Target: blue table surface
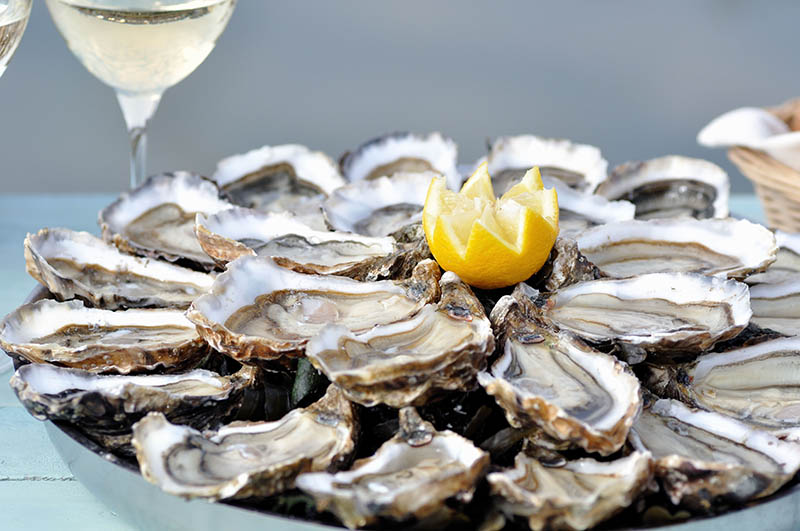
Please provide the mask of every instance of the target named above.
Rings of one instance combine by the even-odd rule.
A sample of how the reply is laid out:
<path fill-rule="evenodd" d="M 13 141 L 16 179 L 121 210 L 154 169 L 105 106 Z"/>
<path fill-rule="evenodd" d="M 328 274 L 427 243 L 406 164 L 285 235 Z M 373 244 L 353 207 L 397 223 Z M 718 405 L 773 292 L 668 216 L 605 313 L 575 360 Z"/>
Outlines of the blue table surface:
<path fill-rule="evenodd" d="M 19 403 L 8 385 L 0 384 L 0 529 L 28 529 L 91 530 L 133 529 L 93 497 L 72 475 L 67 464 L 62 461 L 49 441 L 42 424 L 29 415 Z M 27 296 L 35 286 L 35 281 L 26 274 L 23 252 L 23 241 L 26 234 L 44 227 L 65 227 L 99 233 L 96 222 L 97 212 L 115 198 L 108 195 L 0 195 L 0 277 L 0 316 L 13 311 Z M 733 195 L 730 204 L 732 215 L 758 221 L 763 221 L 763 213 L 755 197 L 751 195 Z M 0 379 L 7 381 L 11 373 L 0 374 Z"/>

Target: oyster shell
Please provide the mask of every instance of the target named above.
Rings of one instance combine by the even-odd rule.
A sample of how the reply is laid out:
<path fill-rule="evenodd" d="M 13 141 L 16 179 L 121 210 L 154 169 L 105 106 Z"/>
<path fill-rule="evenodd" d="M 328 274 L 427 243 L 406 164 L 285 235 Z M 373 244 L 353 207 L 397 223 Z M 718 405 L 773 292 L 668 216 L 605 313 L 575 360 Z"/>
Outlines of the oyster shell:
<path fill-rule="evenodd" d="M 422 420 L 413 408 L 400 409 L 400 431 L 391 439 L 383 444 L 373 456 L 356 461 L 350 470 L 333 474 L 324 473 L 302 474 L 297 479 L 297 487 L 311 495 L 316 501 L 318 511 L 330 510 L 350 529 L 363 527 L 383 518 L 399 521 L 414 519 L 439 525 L 448 520 L 452 511 L 445 505 L 445 501 L 456 496 L 467 502 L 471 497 L 477 483 L 489 465 L 489 456 L 466 439 L 450 431 L 436 431 L 431 424 Z"/>
<path fill-rule="evenodd" d="M 800 337 L 769 339 L 756 344 L 721 352 L 702 355 L 692 363 L 676 366 L 654 367 L 650 369 L 649 385 L 674 398 L 678 398 L 696 407 L 712 411 L 734 418 L 755 428 L 768 431 L 779 437 L 800 440 Z"/>
<path fill-rule="evenodd" d="M 514 468 L 488 474 L 487 480 L 501 510 L 507 514 L 526 517 L 531 530 L 554 529 L 587 529 L 612 516 L 626 507 L 644 490 L 652 478 L 652 461 L 649 453 L 634 452 L 627 456 L 610 462 L 602 462 L 587 458 L 567 462 L 564 466 L 556 467 L 545 466 L 538 461 L 521 453 L 516 456 Z"/>
<path fill-rule="evenodd" d="M 763 328 L 768 328 L 785 335 L 793 336 L 800 335 L 800 276 L 793 279 L 771 284 L 760 284 L 750 287 L 750 297 L 753 315 L 750 321 Z"/>
<path fill-rule="evenodd" d="M 208 290 L 213 282 L 213 276 L 157 260 L 136 257 L 120 252 L 117 248 L 86 232 L 78 232 L 66 229 L 43 229 L 35 234 L 29 234 L 24 241 L 27 272 L 60 299 L 82 298 L 95 306 L 109 308 L 154 306 L 184 308 L 188 306 L 194 298 Z"/>
<path fill-rule="evenodd" d="M 355 447 L 356 421 L 352 405 L 332 385 L 324 397 L 307 408 L 293 410 L 276 422 L 236 422 L 203 434 L 189 427 L 170 424 L 162 413 L 151 413 L 134 426 L 133 442 L 142 475 L 166 492 L 188 498 L 204 498 L 212 500 L 269 496 L 293 488 L 296 476 L 302 472 L 335 469 L 347 462 Z"/>
<path fill-rule="evenodd" d="M 604 279 L 581 282 L 558 290 L 539 306 L 539 313 L 547 323 L 560 329 L 569 331 L 592 343 L 600 345 L 616 344 L 625 352 L 635 357 L 631 361 L 639 361 L 643 352 L 668 357 L 692 357 L 709 348 L 715 343 L 733 337 L 746 327 L 751 316 L 749 291 L 744 283 L 693 273 L 653 273 L 627 279 L 609 280 Z"/>
<path fill-rule="evenodd" d="M 10 314 L 0 323 L 0 347 L 10 354 L 34 363 L 48 363 L 95 372 L 129 373 L 154 370 L 158 368 L 174 371 L 197 366 L 208 356 L 209 348 L 198 334 L 194 326 L 180 310 L 164 309 L 136 309 L 117 311 L 85 307 L 82 301 L 57 302 L 52 300 L 42 300 L 21 307 Z"/>
<path fill-rule="evenodd" d="M 593 280 L 606 277 L 603 273 L 580 252 L 576 241 L 566 237 L 558 237 L 547 261 L 537 274 L 526 282 L 538 289 L 549 292 L 574 284 L 581 281 Z"/>
<path fill-rule="evenodd" d="M 630 427 L 641 408 L 639 382 L 626 366 L 611 356 L 595 350 L 567 333 L 553 333 L 535 323 L 530 316 L 535 313 L 531 301 L 518 288 L 512 296 L 503 296 L 493 310 L 491 317 L 495 329 L 499 331 L 499 344 L 502 354 L 487 372 L 482 372 L 477 376 L 480 383 L 505 411 L 508 423 L 517 428 L 539 427 L 553 439 L 577 445 L 589 451 L 609 455 L 620 449 L 625 442 Z"/>
<path fill-rule="evenodd" d="M 328 324 L 340 324 L 355 332 L 366 330 L 375 326 L 404 320 L 414 315 L 427 303 L 438 299 L 440 270 L 434 261 L 426 260 L 417 265 L 411 278 L 401 281 L 359 282 L 345 277 L 306 275 L 281 268 L 272 258 L 245 256 L 230 263 L 226 272 L 218 276 L 210 293 L 195 300 L 187 313 L 187 317 L 196 324 L 202 337 L 215 348 L 242 362 L 275 359 L 285 356 L 301 356 L 308 340 L 316 335 Z"/>
<path fill-rule="evenodd" d="M 708 161 L 674 155 L 649 160 L 644 162 L 629 162 L 616 167 L 607 180 L 597 188 L 596 193 L 612 200 L 626 199 L 636 204 L 636 219 L 645 219 L 669 217 L 722 218 L 729 216 L 728 204 L 730 185 L 728 175 L 723 169 Z"/>
<path fill-rule="evenodd" d="M 23 365 L 12 377 L 10 384 L 19 399 L 31 415 L 41 420 L 64 421 L 77 425 L 93 439 L 106 448 L 132 455 L 130 441 L 133 424 L 149 412 L 162 412 L 171 421 L 189 425 L 197 429 L 207 429 L 232 417 L 241 405 L 247 388 L 254 386 L 258 369 L 246 366 L 232 376 L 221 376 L 206 370 L 193 370 L 182 374 L 123 376 L 116 375 L 100 376 L 78 369 L 62 368 L 44 364 Z"/>
<path fill-rule="evenodd" d="M 198 175 L 187 172 L 176 172 L 151 177 L 136 189 L 124 194 L 112 204 L 100 211 L 98 221 L 102 229 L 104 239 L 113 243 L 123 251 L 134 254 L 142 254 L 174 261 L 185 259 L 209 269 L 213 268 L 215 262 L 201 249 L 194 232 L 194 220 L 197 213 L 213 214 L 232 206 L 228 201 L 220 197 L 220 191 L 214 183 Z"/>
<path fill-rule="evenodd" d="M 530 135 L 498 137 L 489 147 L 489 153 L 485 160 L 488 162 L 488 171 L 493 177 L 494 188 L 498 196 L 503 194 L 533 166 L 538 166 L 543 178 L 551 178 L 559 180 L 571 187 L 583 191 L 592 192 L 600 183 L 606 179 L 608 162 L 603 158 L 599 149 L 590 145 L 578 144 L 562 139 L 551 139 Z"/>
<path fill-rule="evenodd" d="M 432 171 L 445 176 L 449 187 L 456 190 L 460 187 L 462 179 L 457 169 L 457 145 L 453 140 L 437 132 L 421 135 L 405 132 L 397 132 L 374 138 L 362 144 L 352 152 L 345 153 L 340 164 L 345 179 L 350 182 L 373 179 L 385 176 L 390 177 L 399 173 L 414 173 Z"/>
<path fill-rule="evenodd" d="M 800 446 L 781 441 L 768 433 L 753 428 L 717 413 L 693 410 L 674 400 L 658 400 L 649 409 L 645 409 L 632 428 L 629 440 L 638 451 L 651 451 L 656 465 L 655 470 L 672 502 L 698 510 L 706 510 L 730 503 L 741 503 L 771 494 L 792 478 L 800 466 Z"/>
<path fill-rule="evenodd" d="M 320 230 L 325 228 L 320 209 L 321 201 L 335 189 L 345 184 L 334 161 L 322 152 L 314 152 L 305 146 L 290 144 L 274 146 L 267 146 L 223 159 L 219 162 L 213 178 L 235 204 L 268 212 L 288 211 L 302 217 L 305 222 Z"/>
<path fill-rule="evenodd" d="M 382 403 L 398 408 L 413 405 L 425 405 L 438 393 L 455 390 L 466 391 L 475 387 L 477 372 L 485 368 L 489 356 L 494 350 L 494 338 L 490 324 L 480 303 L 465 284 L 454 273 L 446 272 L 440 282 L 442 297 L 438 304 L 427 304 L 414 316 L 407 320 L 378 326 L 356 335 L 343 326 L 328 326 L 307 343 L 306 357 L 334 383 L 338 385 L 349 399 L 369 407 Z"/>
<path fill-rule="evenodd" d="M 789 233 L 779 230 L 775 230 L 775 237 L 778 248 L 776 260 L 770 265 L 766 271 L 748 276 L 745 281 L 749 284 L 774 283 L 800 279 L 800 234 L 796 233 Z"/>
<path fill-rule="evenodd" d="M 391 176 L 353 182 L 337 189 L 323 202 L 323 210 L 328 223 L 336 230 L 356 233 L 368 236 L 387 236 L 401 230 L 408 225 L 421 222 L 424 203 L 431 180 L 439 174 L 433 172 L 397 173 Z"/>
<path fill-rule="evenodd" d="M 777 248 L 773 234 L 763 226 L 745 220 L 673 218 L 643 221 L 637 220 L 606 224 L 585 231 L 576 237 L 580 251 L 606 274 L 615 278 L 624 278 L 649 273 L 674 272 L 694 272 L 740 280 L 750 273 L 766 269 L 775 259 Z"/>
<path fill-rule="evenodd" d="M 556 189 L 559 206 L 559 235 L 563 237 L 574 237 L 590 227 L 601 224 L 633 220 L 635 213 L 635 205 L 625 200 L 611 201 L 602 196 L 591 193 L 578 191 L 559 180 L 551 177 L 543 177 L 543 183 L 547 188 L 552 187 Z"/>

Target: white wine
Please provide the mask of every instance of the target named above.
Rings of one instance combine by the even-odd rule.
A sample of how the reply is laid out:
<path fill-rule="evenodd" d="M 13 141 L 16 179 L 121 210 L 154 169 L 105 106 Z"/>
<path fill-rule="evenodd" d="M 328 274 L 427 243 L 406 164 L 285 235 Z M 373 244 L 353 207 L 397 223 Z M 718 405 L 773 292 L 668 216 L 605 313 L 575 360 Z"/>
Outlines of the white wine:
<path fill-rule="evenodd" d="M 72 51 L 92 74 L 119 91 L 134 94 L 159 94 L 184 79 L 200 65 L 214 48 L 216 41 L 224 29 L 234 9 L 236 0 L 163 0 L 159 2 L 135 0 L 46 0 L 52 18 Z"/>
<path fill-rule="evenodd" d="M 10 60 L 18 46 L 24 32 L 29 16 L 31 7 L 30 2 L 19 0 L 0 0 L 0 77 L 4 73 Z"/>

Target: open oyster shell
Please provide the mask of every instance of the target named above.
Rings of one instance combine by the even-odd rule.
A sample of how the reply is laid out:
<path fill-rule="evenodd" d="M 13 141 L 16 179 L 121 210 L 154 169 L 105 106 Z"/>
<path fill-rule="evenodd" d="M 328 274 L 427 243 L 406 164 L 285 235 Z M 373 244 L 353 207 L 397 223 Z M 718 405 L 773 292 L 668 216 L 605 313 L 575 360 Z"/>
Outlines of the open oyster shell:
<path fill-rule="evenodd" d="M 431 179 L 440 174 L 429 171 L 418 173 L 397 173 L 390 177 L 380 177 L 370 180 L 363 180 L 350 183 L 335 190 L 323 203 L 323 211 L 328 222 L 335 230 L 352 232 L 369 236 L 387 236 L 401 230 L 408 225 L 421 222 L 423 209 Z"/>
<path fill-rule="evenodd" d="M 399 173 L 414 173 L 432 171 L 445 176 L 449 187 L 455 190 L 460 187 L 462 179 L 457 169 L 457 145 L 453 140 L 437 132 L 421 135 L 405 132 L 398 132 L 384 135 L 370 140 L 362 144 L 352 152 L 345 153 L 340 163 L 345 179 L 350 182 L 374 179 L 385 176 L 390 177 Z"/>
<path fill-rule="evenodd" d="M 149 306 L 187 308 L 192 300 L 209 289 L 214 280 L 213 276 L 161 261 L 136 257 L 120 252 L 117 248 L 86 232 L 78 232 L 66 229 L 43 229 L 35 234 L 29 234 L 25 240 L 25 258 L 28 273 L 62 300 L 78 297 L 96 306 L 112 309 L 123 307 L 142 307 Z"/>
<path fill-rule="evenodd" d="M 434 261 L 426 260 L 417 265 L 411 278 L 400 281 L 359 282 L 348 278 L 333 276 L 304 275 L 282 268 L 270 257 L 244 256 L 230 263 L 226 272 L 218 276 L 210 293 L 194 300 L 186 315 L 196 325 L 202 337 L 215 348 L 242 362 L 276 359 L 285 356 L 301 356 L 308 340 L 316 335 L 328 324 L 339 324 L 356 333 L 376 326 L 404 320 L 414 315 L 427 303 L 438 299 L 440 270 Z"/>
<path fill-rule="evenodd" d="M 733 280 L 726 280 L 694 273 L 653 273 L 626 279 L 608 280 L 604 279 L 582 282 L 560 289 L 537 306 L 540 316 L 549 324 L 559 329 L 569 331 L 592 343 L 600 345 L 617 345 L 624 352 L 640 361 L 646 353 L 667 357 L 693 357 L 720 341 L 733 337 L 746 327 L 751 317 L 750 296 L 746 285 Z M 531 292 L 527 296 L 535 297 L 536 293 Z"/>
<path fill-rule="evenodd" d="M 499 344 L 502 354 L 488 371 L 478 374 L 478 381 L 505 411 L 508 422 L 516 428 L 540 427 L 552 439 L 580 446 L 588 451 L 609 455 L 620 449 L 625 442 L 630 428 L 641 407 L 639 382 L 626 366 L 611 356 L 593 349 L 568 333 L 554 333 L 537 324 L 530 316 L 535 313 L 530 300 L 518 288 L 513 296 L 503 296 L 493 310 L 490 318 L 499 335 Z"/>
<path fill-rule="evenodd" d="M 548 188 L 555 188 L 558 196 L 559 212 L 559 236 L 564 237 L 574 237 L 590 227 L 607 223 L 621 222 L 634 219 L 636 205 L 624 200 L 611 201 L 600 195 L 576 190 L 560 180 L 550 177 L 543 177 L 543 184 Z"/>
<path fill-rule="evenodd" d="M 544 138 L 532 135 L 498 137 L 489 147 L 489 154 L 485 159 L 488 163 L 488 169 L 493 181 L 495 191 L 499 196 L 506 192 L 513 184 L 521 179 L 525 172 L 534 166 L 538 166 L 543 178 L 554 178 L 573 188 L 591 193 L 600 183 L 606 179 L 608 162 L 603 158 L 599 149 L 590 145 L 576 144 L 568 140 Z"/>
<path fill-rule="evenodd" d="M 516 456 L 514 469 L 487 474 L 487 480 L 501 510 L 507 514 L 526 517 L 531 530 L 554 529 L 587 529 L 612 516 L 626 507 L 646 488 L 653 476 L 651 456 L 645 452 L 634 452 L 627 456 L 610 462 L 602 462 L 587 458 L 567 462 L 564 466 L 556 467 L 545 466 L 538 461 L 521 453 Z"/>
<path fill-rule="evenodd" d="M 639 220 L 610 223 L 589 229 L 576 236 L 576 240 L 582 253 L 606 274 L 615 278 L 624 278 L 649 273 L 674 272 L 694 272 L 740 280 L 752 272 L 763 271 L 775 260 L 777 248 L 773 234 L 763 226 L 744 220 L 736 220 L 732 218 L 695 220 L 690 218 L 673 218 L 669 219 Z"/>
<path fill-rule="evenodd" d="M 41 420 L 64 421 L 77 425 L 98 443 L 109 449 L 132 455 L 130 441 L 133 424 L 150 412 L 162 412 L 172 422 L 186 424 L 198 429 L 207 429 L 231 418 L 241 406 L 246 390 L 255 384 L 258 369 L 246 366 L 232 376 L 221 376 L 206 370 L 193 370 L 182 374 L 123 376 L 114 375 L 100 376 L 82 370 L 62 368 L 43 364 L 30 364 L 21 367 L 12 377 L 10 384 L 20 401 L 33 416 Z"/>
<path fill-rule="evenodd" d="M 343 326 L 328 326 L 308 342 L 305 356 L 333 382 L 338 385 L 349 399 L 366 406 L 382 403 L 398 408 L 413 405 L 425 405 L 436 395 L 449 390 L 467 391 L 475 387 L 477 372 L 485 368 L 489 356 L 494 350 L 494 338 L 490 324 L 481 304 L 466 285 L 454 273 L 446 272 L 440 282 L 442 297 L 438 304 L 427 304 L 411 319 L 375 327 L 355 335 Z"/>
<path fill-rule="evenodd" d="M 730 191 L 730 185 L 727 173 L 715 164 L 705 160 L 672 155 L 641 162 L 629 162 L 616 167 L 607 180 L 597 188 L 596 193 L 612 200 L 626 199 L 636 204 L 636 218 L 641 219 L 672 217 L 723 218 L 729 215 L 728 203 Z"/>
<path fill-rule="evenodd" d="M 333 474 L 324 473 L 302 474 L 297 479 L 297 487 L 311 495 L 316 501 L 318 511 L 330 510 L 350 529 L 363 527 L 383 518 L 399 521 L 415 520 L 441 525 L 449 519 L 452 512 L 444 503 L 455 496 L 467 502 L 489 464 L 489 455 L 475 447 L 472 442 L 450 431 L 436 431 L 431 424 L 422 420 L 413 408 L 405 408 L 400 411 L 400 430 L 395 437 L 384 443 L 373 456 L 356 461 L 350 470 Z"/>
<path fill-rule="evenodd" d="M 347 462 L 355 448 L 356 420 L 352 405 L 332 385 L 324 397 L 307 408 L 292 410 L 279 420 L 271 422 L 236 422 L 203 434 L 189 427 L 170 424 L 161 413 L 151 413 L 134 426 L 133 441 L 142 475 L 166 492 L 188 498 L 205 498 L 211 500 L 268 496 L 292 488 L 298 474 L 303 472 L 333 470 Z"/>
<path fill-rule="evenodd" d="M 199 336 L 194 326 L 180 310 L 164 309 L 135 309 L 116 311 L 85 307 L 82 301 L 57 302 L 50 299 L 20 306 L 0 323 L 0 347 L 11 355 L 18 356 L 32 363 L 46 363 L 98 372 L 123 374 L 161 369 L 172 372 L 199 365 L 209 353 L 209 347 Z"/>
<path fill-rule="evenodd" d="M 113 243 L 122 250 L 129 253 L 148 255 L 174 261 L 185 259 L 209 269 L 214 267 L 214 261 L 201 249 L 194 232 L 194 220 L 197 213 L 213 214 L 232 206 L 228 201 L 220 197 L 220 191 L 214 183 L 198 175 L 186 172 L 175 172 L 151 177 L 136 189 L 124 194 L 112 204 L 100 211 L 98 221 L 102 229 L 104 239 Z"/>
<path fill-rule="evenodd" d="M 795 278 L 776 283 L 751 286 L 750 291 L 750 298 L 753 314 L 751 322 L 763 328 L 768 328 L 789 336 L 800 335 L 800 274 Z"/>
<path fill-rule="evenodd" d="M 736 504 L 769 495 L 791 479 L 800 467 L 800 445 L 781 441 L 770 434 L 753 428 L 728 417 L 712 412 L 693 410 L 674 400 L 658 400 L 649 409 L 645 409 L 634 424 L 630 436 L 631 443 L 638 451 L 650 451 L 656 461 L 656 474 L 661 480 L 672 502 L 698 510 L 706 510 L 730 503 Z"/>
<path fill-rule="evenodd" d="M 768 268 L 766 271 L 748 276 L 745 280 L 748 284 L 772 283 L 771 284 L 800 279 L 800 234 L 796 233 L 789 233 L 779 230 L 775 230 L 775 237 L 778 248 L 776 259 Z"/>

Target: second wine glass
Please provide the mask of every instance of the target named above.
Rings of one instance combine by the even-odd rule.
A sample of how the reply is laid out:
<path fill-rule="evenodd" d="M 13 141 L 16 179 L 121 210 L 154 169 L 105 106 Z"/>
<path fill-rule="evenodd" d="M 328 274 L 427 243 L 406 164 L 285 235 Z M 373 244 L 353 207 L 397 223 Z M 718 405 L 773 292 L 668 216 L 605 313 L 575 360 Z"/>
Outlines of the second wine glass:
<path fill-rule="evenodd" d="M 235 7 L 235 0 L 47 0 L 48 8 L 55 23 L 71 50 L 91 73 L 115 89 L 129 131 L 131 143 L 131 188 L 143 182 L 146 171 L 146 127 L 157 108 L 164 91 L 184 79 L 200 65 L 213 49 L 218 38 L 224 30 Z"/>

